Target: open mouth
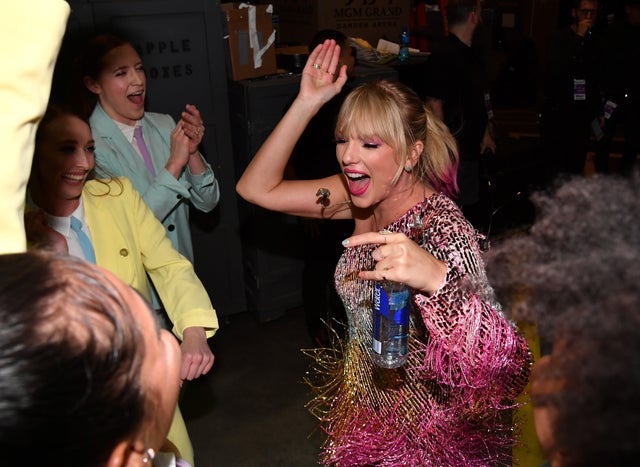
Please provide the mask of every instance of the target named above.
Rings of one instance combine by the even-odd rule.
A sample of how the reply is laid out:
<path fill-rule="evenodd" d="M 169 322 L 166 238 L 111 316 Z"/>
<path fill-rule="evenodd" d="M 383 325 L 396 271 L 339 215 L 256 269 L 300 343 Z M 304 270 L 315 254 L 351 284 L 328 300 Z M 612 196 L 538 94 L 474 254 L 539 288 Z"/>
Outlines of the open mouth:
<path fill-rule="evenodd" d="M 357 172 L 350 172 L 344 171 L 345 175 L 347 179 L 349 190 L 352 195 L 357 196 L 362 195 L 367 189 L 369 185 L 371 180 L 369 176 L 363 173 Z"/>
<path fill-rule="evenodd" d="M 127 97 L 130 101 L 136 105 L 140 106 L 144 104 L 144 92 L 142 91 L 138 91 L 140 92 L 133 93 L 127 96 Z"/>
<path fill-rule="evenodd" d="M 86 177 L 86 171 L 85 173 L 79 174 L 70 174 L 70 173 L 62 175 L 63 180 L 74 185 L 79 185 L 83 184 Z"/>

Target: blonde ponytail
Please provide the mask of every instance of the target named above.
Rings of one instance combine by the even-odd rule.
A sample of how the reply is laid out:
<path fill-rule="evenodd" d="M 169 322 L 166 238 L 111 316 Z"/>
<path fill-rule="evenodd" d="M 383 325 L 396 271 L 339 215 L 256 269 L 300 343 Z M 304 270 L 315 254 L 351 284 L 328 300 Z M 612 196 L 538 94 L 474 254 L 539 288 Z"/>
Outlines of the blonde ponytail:
<path fill-rule="evenodd" d="M 424 105 L 424 110 L 426 117 L 426 136 L 424 142 L 425 146 L 418 166 L 422 173 L 416 174 L 421 178 L 432 185 L 434 189 L 451 197 L 457 197 L 459 190 L 456 180 L 459 162 L 458 150 L 456 141 L 446 125 Z"/>

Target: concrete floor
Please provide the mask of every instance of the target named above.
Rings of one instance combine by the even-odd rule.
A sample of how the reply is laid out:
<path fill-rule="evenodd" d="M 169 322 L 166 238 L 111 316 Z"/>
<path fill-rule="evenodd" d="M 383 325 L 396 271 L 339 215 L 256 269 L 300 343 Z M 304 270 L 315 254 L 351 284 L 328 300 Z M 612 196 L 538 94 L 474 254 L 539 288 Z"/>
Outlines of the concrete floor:
<path fill-rule="evenodd" d="M 180 403 L 194 447 L 197 467 L 301 467 L 318 465 L 316 459 L 322 439 L 315 419 L 308 412 L 304 405 L 309 400 L 308 389 L 302 381 L 306 368 L 304 357 L 300 350 L 311 346 L 302 309 L 293 309 L 274 321 L 262 323 L 251 313 L 247 312 L 221 318 L 221 328 L 210 341 L 216 360 L 211 373 L 185 386 Z"/>

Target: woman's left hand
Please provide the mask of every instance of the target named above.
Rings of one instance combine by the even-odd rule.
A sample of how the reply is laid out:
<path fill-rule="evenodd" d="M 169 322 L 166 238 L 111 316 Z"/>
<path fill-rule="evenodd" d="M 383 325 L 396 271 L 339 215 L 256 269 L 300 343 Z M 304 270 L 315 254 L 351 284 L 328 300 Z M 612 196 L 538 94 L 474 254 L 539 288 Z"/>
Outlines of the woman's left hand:
<path fill-rule="evenodd" d="M 209 372 L 214 362 L 214 356 L 207 342 L 205 331 L 202 327 L 189 327 L 184 330 L 183 335 L 183 341 L 180 346 L 182 355 L 182 363 L 180 376 L 181 380 L 192 380 L 201 376 Z"/>
<path fill-rule="evenodd" d="M 298 97 L 304 100 L 317 101 L 323 105 L 340 92 L 347 80 L 346 65 L 339 66 L 340 46 L 333 40 L 326 40 L 320 44 L 311 52 L 303 70 Z"/>
<path fill-rule="evenodd" d="M 371 232 L 349 237 L 344 245 L 348 248 L 365 244 L 376 244 L 380 246 L 372 251 L 372 258 L 377 262 L 374 271 L 359 271 L 359 278 L 370 280 L 387 280 L 404 283 L 412 288 L 428 295 L 435 293 L 442 283 L 446 275 L 447 269 L 447 264 L 439 260 L 401 233 L 388 233 Z"/>
<path fill-rule="evenodd" d="M 196 153 L 200 144 L 201 144 L 205 129 L 204 123 L 202 119 L 199 111 L 195 105 L 187 104 L 181 115 L 185 134 L 189 137 L 189 155 Z"/>

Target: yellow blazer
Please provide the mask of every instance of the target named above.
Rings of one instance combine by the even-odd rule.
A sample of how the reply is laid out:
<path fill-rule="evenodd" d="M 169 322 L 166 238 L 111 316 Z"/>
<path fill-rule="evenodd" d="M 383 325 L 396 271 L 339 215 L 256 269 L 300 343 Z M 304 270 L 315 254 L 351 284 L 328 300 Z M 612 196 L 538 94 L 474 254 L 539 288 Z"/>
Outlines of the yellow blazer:
<path fill-rule="evenodd" d="M 151 292 L 148 276 L 152 280 L 173 324 L 173 332 L 181 339 L 185 328 L 193 326 L 204 327 L 208 338 L 218 329 L 218 320 L 207 293 L 189 261 L 174 249 L 163 227 L 126 177 L 109 180 L 93 180 L 85 183 L 82 198 L 86 220 L 90 231 L 97 264 L 113 273 L 126 283 L 136 289 L 151 302 Z M 167 438 L 177 447 L 182 457 L 194 466 L 193 448 L 180 410 L 177 406 Z"/>
<path fill-rule="evenodd" d="M 97 264 L 112 272 L 151 301 L 151 291 L 148 277 L 152 281 L 173 324 L 173 333 L 181 339 L 185 328 L 195 326 L 204 327 L 209 338 L 218 330 L 218 319 L 205 288 L 197 276 L 191 263 L 174 249 L 163 227 L 127 178 L 122 177 L 111 180 L 91 180 L 85 184 L 82 196 L 85 214 L 96 256 Z"/>

